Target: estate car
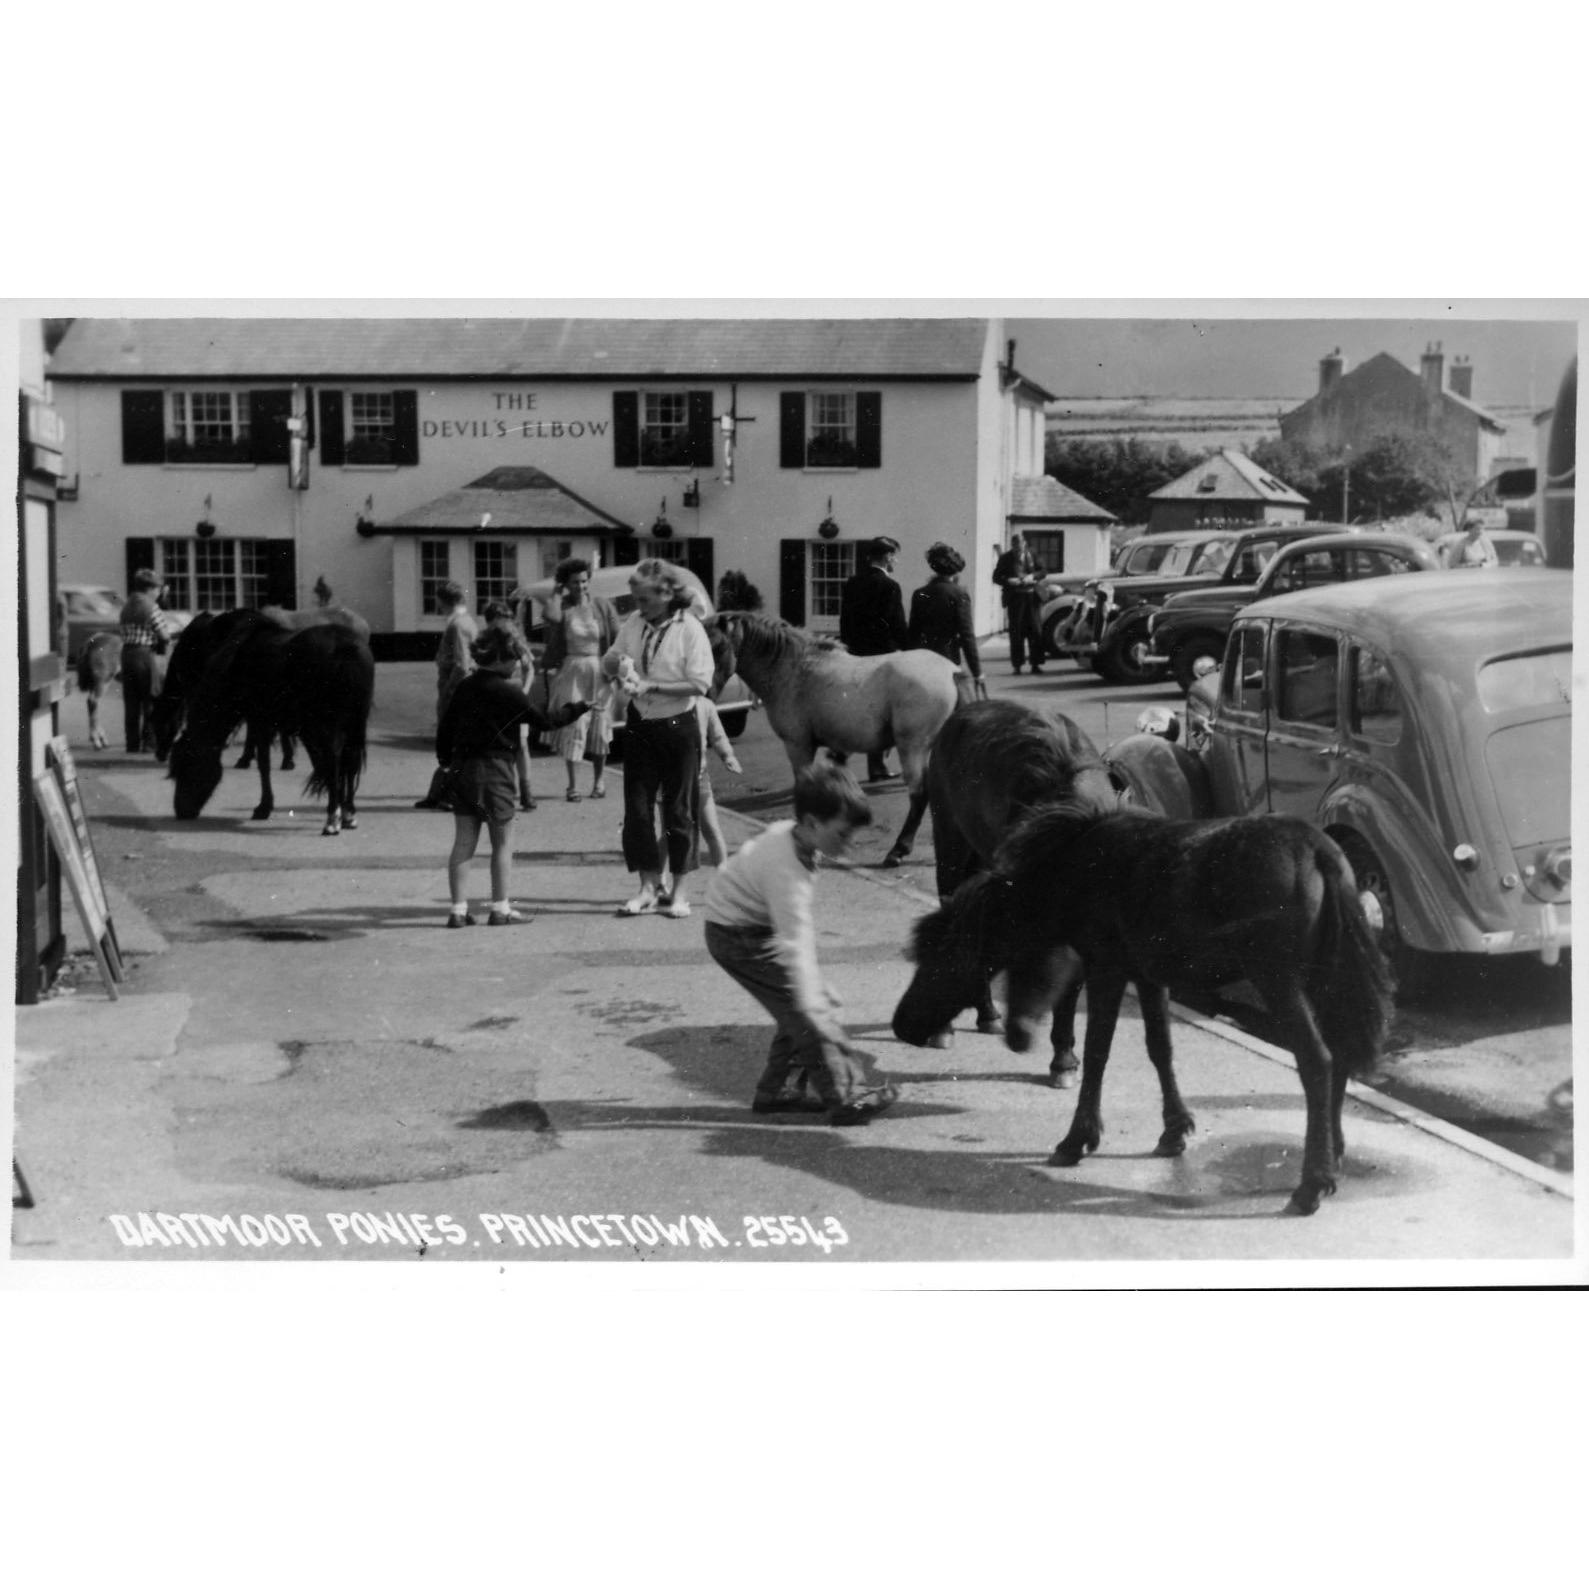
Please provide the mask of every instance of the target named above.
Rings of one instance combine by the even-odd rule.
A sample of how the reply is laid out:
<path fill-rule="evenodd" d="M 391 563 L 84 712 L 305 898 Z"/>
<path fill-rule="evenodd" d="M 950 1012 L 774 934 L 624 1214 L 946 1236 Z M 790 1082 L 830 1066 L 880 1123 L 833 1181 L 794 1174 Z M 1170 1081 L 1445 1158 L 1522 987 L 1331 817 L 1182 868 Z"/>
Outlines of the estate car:
<path fill-rule="evenodd" d="M 1533 953 L 1552 965 L 1571 944 L 1570 800 L 1573 578 L 1559 570 L 1501 569 L 1477 579 L 1471 572 L 1437 570 L 1412 578 L 1374 579 L 1270 598 L 1237 615 L 1219 672 L 1197 680 L 1188 705 L 1189 727 L 1206 775 L 1211 815 L 1279 812 L 1309 819 L 1337 839 L 1351 860 L 1369 915 L 1393 959 L 1406 949 L 1487 954 Z"/>

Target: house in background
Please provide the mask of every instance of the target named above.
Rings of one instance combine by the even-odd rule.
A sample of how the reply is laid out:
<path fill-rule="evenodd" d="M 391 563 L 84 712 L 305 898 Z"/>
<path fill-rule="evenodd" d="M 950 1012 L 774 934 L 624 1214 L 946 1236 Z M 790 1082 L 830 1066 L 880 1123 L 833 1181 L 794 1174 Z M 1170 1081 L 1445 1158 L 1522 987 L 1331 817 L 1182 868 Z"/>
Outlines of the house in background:
<path fill-rule="evenodd" d="M 570 554 L 613 565 L 658 555 L 689 565 L 710 588 L 728 569 L 743 572 L 786 619 L 817 630 L 837 629 L 839 595 L 866 539 L 887 534 L 902 543 L 901 573 L 925 577 L 926 548 L 942 540 L 962 552 L 978 632 L 992 633 L 1000 618 L 991 560 L 1013 523 L 1018 481 L 1042 477 L 1046 391 L 1020 374 L 1000 319 L 375 319 L 333 318 L 75 319 L 48 367 L 68 436 L 57 554 L 60 578 L 125 588 L 130 570 L 147 565 L 172 587 L 172 606 L 198 611 L 271 602 L 300 607 L 319 580 L 370 621 L 378 657 L 429 656 L 445 620 L 439 590 L 448 578 L 464 584 L 476 606 L 542 577 Z"/>
<path fill-rule="evenodd" d="M 1266 472 L 1239 450 L 1225 449 L 1149 495 L 1148 532 L 1171 532 L 1211 525 L 1258 523 L 1300 523 L 1308 519 L 1308 498 Z"/>
<path fill-rule="evenodd" d="M 1051 476 L 1018 476 L 1014 479 L 1008 523 L 1010 532 L 1017 532 L 1047 573 L 1098 573 L 1110 567 L 1111 529 L 1118 519 Z"/>
<path fill-rule="evenodd" d="M 1417 375 L 1389 353 L 1380 353 L 1349 372 L 1338 348 L 1319 362 L 1319 391 L 1280 418 L 1281 437 L 1331 455 L 1359 449 L 1386 433 L 1409 433 L 1430 436 L 1445 447 L 1462 476 L 1473 481 L 1489 480 L 1504 459 L 1518 467 L 1532 460 L 1517 455 L 1518 437 L 1509 438 L 1508 425 L 1472 400 L 1473 366 L 1466 358 L 1456 359 L 1447 373 L 1441 344 L 1435 343 L 1424 352 Z"/>

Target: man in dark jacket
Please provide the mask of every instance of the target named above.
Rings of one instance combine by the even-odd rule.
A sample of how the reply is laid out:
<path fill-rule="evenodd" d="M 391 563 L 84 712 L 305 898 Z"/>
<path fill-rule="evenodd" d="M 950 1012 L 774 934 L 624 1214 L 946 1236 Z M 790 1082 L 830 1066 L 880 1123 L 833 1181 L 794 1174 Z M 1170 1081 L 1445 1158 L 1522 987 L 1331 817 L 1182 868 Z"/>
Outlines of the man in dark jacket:
<path fill-rule="evenodd" d="M 890 577 L 900 545 L 890 537 L 877 537 L 861 547 L 862 567 L 843 584 L 840 609 L 840 639 L 855 656 L 876 656 L 906 648 L 907 628 L 900 586 Z M 883 754 L 868 756 L 868 781 L 876 781 L 890 777 Z"/>
<path fill-rule="evenodd" d="M 1040 673 L 1045 650 L 1039 622 L 1041 603 L 1040 583 L 1043 571 L 1024 544 L 1021 533 L 1011 534 L 1009 548 L 1000 558 L 993 575 L 994 582 L 1000 586 L 1008 623 L 1012 671 L 1018 675 L 1029 654 L 1032 674 Z"/>

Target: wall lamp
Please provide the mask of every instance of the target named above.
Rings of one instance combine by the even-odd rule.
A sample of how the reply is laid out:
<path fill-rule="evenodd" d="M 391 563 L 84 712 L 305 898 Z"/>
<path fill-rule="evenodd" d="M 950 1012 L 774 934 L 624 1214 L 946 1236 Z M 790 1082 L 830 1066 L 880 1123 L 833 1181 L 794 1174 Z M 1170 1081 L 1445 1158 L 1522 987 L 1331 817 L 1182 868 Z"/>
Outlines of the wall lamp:
<path fill-rule="evenodd" d="M 204 513 L 195 526 L 195 534 L 200 539 L 206 540 L 212 538 L 216 533 L 216 526 L 212 519 L 213 509 L 212 496 L 207 494 L 204 500 Z"/>
<path fill-rule="evenodd" d="M 659 502 L 659 513 L 651 528 L 650 535 L 656 539 L 671 539 L 673 534 L 672 527 L 665 514 L 665 497 Z"/>
<path fill-rule="evenodd" d="M 822 538 L 830 540 L 838 537 L 841 532 L 840 526 L 833 516 L 833 503 L 831 495 L 828 499 L 827 514 L 818 527 L 818 533 Z"/>
<path fill-rule="evenodd" d="M 363 507 L 359 512 L 356 519 L 356 531 L 360 536 L 368 538 L 374 534 L 376 528 L 373 516 L 373 494 L 366 497 Z"/>
<path fill-rule="evenodd" d="M 699 509 L 701 501 L 699 481 L 697 477 L 691 480 L 689 484 L 685 486 L 682 497 L 682 506 L 691 509 Z"/>

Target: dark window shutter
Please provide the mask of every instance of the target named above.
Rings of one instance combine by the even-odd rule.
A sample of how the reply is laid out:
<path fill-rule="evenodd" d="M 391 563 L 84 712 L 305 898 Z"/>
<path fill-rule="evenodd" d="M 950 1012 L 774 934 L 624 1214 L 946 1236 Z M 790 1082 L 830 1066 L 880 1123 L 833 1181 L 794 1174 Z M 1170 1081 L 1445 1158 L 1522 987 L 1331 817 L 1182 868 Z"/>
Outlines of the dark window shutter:
<path fill-rule="evenodd" d="M 857 394 L 856 421 L 857 462 L 859 468 L 881 468 L 881 414 L 882 392 L 862 391 Z"/>
<path fill-rule="evenodd" d="M 636 468 L 639 463 L 639 394 L 635 391 L 613 391 L 614 468 Z"/>
<path fill-rule="evenodd" d="M 318 394 L 320 430 L 319 444 L 321 465 L 325 467 L 342 466 L 345 460 L 344 393 L 340 390 L 322 390 Z"/>
<path fill-rule="evenodd" d="M 780 468 L 803 468 L 805 461 L 805 392 L 782 392 L 780 396 Z"/>
<path fill-rule="evenodd" d="M 159 390 L 124 390 L 121 394 L 122 418 L 122 454 L 124 464 L 157 464 L 165 462 L 165 393 Z"/>
<path fill-rule="evenodd" d="M 266 554 L 266 598 L 268 603 L 292 609 L 297 602 L 295 543 L 285 539 L 273 539 L 265 542 Z"/>
<path fill-rule="evenodd" d="M 134 587 L 134 577 L 137 571 L 143 569 L 155 569 L 155 540 L 149 537 L 129 537 L 126 541 L 126 574 L 125 593 L 130 596 Z"/>
<path fill-rule="evenodd" d="M 807 546 L 804 540 L 790 539 L 780 541 L 780 616 L 793 625 L 804 627 L 806 619 L 806 568 Z"/>
<path fill-rule="evenodd" d="M 710 391 L 691 391 L 688 395 L 688 414 L 692 467 L 711 470 L 714 460 L 714 443 L 713 396 Z"/>
<path fill-rule="evenodd" d="M 393 392 L 394 434 L 392 461 L 399 466 L 416 466 L 419 462 L 419 433 L 417 389 L 400 389 Z"/>
<path fill-rule="evenodd" d="M 247 397 L 250 407 L 250 458 L 256 464 L 287 463 L 290 455 L 290 439 L 286 424 L 291 415 L 292 395 L 290 389 L 253 390 Z"/>
<path fill-rule="evenodd" d="M 632 535 L 621 535 L 613 538 L 611 567 L 634 566 L 639 560 L 639 545 L 638 538 Z"/>
<path fill-rule="evenodd" d="M 686 539 L 685 566 L 700 579 L 710 597 L 715 588 L 714 574 L 715 560 L 714 541 L 709 537 L 694 537 Z"/>

